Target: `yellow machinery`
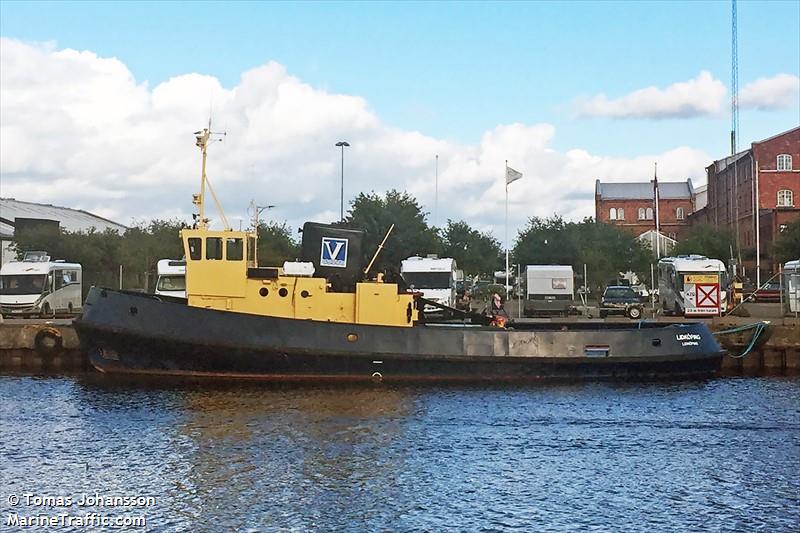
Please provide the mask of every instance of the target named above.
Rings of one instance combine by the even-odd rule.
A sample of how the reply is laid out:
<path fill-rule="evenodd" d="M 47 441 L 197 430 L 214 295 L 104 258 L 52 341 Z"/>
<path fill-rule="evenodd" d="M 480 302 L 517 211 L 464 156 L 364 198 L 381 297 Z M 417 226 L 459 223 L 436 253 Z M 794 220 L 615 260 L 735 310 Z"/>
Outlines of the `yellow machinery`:
<path fill-rule="evenodd" d="M 330 292 L 326 278 L 284 275 L 282 268 L 258 268 L 256 255 L 257 233 L 231 230 L 217 201 L 226 230 L 209 230 L 204 208 L 206 178 L 206 149 L 211 133 L 210 128 L 196 133 L 198 146 L 202 149 L 203 158 L 200 194 L 194 196 L 194 203 L 199 207 L 199 219 L 195 228 L 183 230 L 181 234 L 186 258 L 186 294 L 190 306 L 276 317 L 346 323 L 411 327 L 418 318 L 411 294 L 398 294 L 398 285 L 377 280 L 357 283 L 354 293 Z M 216 201 L 213 189 L 209 186 L 209 190 Z"/>

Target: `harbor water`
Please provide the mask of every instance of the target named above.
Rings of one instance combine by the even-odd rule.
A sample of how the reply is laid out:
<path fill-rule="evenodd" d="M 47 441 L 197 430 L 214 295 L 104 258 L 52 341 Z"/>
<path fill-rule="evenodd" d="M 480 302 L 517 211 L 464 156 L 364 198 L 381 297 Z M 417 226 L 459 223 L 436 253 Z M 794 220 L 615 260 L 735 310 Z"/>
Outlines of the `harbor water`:
<path fill-rule="evenodd" d="M 299 387 L 111 382 L 102 376 L 42 377 L 0 375 L 0 490 L 3 531 L 24 530 L 7 525 L 8 516 L 86 514 L 143 516 L 142 531 L 446 531 L 516 530 L 523 531 L 798 531 L 800 516 L 800 380 L 788 378 L 734 378 L 692 382 L 627 384 L 613 383 L 548 384 L 519 387 Z M 51 528 L 58 531 L 102 529 L 73 526 Z M 129 496 L 125 503 L 105 499 Z"/>

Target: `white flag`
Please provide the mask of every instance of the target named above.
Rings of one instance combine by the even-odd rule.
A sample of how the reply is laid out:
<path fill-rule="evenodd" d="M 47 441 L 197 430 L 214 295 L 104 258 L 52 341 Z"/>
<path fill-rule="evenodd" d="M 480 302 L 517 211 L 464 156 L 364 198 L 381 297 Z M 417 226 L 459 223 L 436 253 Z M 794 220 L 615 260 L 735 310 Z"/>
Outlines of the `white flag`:
<path fill-rule="evenodd" d="M 523 177 L 522 173 L 515 170 L 510 167 L 506 167 L 506 183 L 509 184 Z"/>

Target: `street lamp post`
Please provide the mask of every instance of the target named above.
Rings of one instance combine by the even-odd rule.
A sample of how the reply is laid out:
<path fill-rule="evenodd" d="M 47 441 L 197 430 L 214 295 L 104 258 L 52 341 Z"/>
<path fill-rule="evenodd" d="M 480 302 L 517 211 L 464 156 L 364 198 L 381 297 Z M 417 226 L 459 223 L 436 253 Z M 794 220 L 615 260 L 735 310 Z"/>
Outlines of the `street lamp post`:
<path fill-rule="evenodd" d="M 344 221 L 343 212 L 343 200 L 344 192 L 343 194 L 344 172 L 344 148 L 350 146 L 349 142 L 344 141 L 336 142 L 336 146 L 341 148 L 341 183 L 340 206 L 340 221 Z"/>

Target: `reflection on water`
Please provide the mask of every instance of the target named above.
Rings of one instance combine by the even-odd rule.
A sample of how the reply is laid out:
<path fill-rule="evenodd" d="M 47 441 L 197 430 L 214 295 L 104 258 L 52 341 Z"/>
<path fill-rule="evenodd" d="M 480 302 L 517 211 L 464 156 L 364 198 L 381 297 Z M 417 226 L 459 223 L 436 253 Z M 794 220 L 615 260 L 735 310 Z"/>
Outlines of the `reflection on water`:
<path fill-rule="evenodd" d="M 584 528 L 677 530 L 716 529 L 796 530 L 800 519 L 800 381 L 781 379 L 733 379 L 671 384 L 584 384 L 505 388 L 270 387 L 111 382 L 101 378 L 37 378 L 0 376 L 0 412 L 4 430 L 0 435 L 0 485 L 6 492 L 66 495 L 83 493 L 154 495 L 158 505 L 145 510 L 149 529 L 199 531 L 306 529 L 339 530 L 477 529 L 572 530 Z M 1 495 L 0 512 L 7 513 L 6 493 Z"/>

